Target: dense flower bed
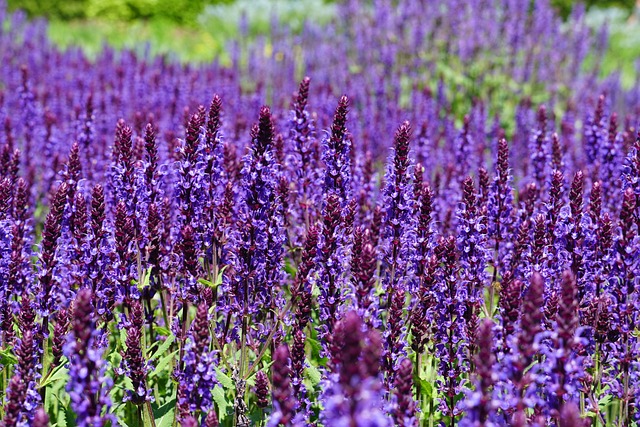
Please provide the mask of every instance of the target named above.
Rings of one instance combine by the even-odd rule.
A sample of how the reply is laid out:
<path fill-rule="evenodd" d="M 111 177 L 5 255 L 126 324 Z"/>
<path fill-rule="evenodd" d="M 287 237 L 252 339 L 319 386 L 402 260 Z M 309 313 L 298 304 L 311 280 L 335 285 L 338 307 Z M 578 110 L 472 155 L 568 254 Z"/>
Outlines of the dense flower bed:
<path fill-rule="evenodd" d="M 218 426 L 279 425 L 290 426 L 530 426 L 635 425 L 640 414 L 637 275 L 640 245 L 640 141 L 637 136 L 638 87 L 623 91 L 615 76 L 598 79 L 598 62 L 607 43 L 604 29 L 594 39 L 578 10 L 562 25 L 545 2 L 517 0 L 378 1 L 341 4 L 339 18 L 327 28 L 306 25 L 301 35 L 275 23 L 270 39 L 231 45 L 233 64 L 190 65 L 107 49 L 92 63 L 78 50 L 60 52 L 47 41 L 45 22 L 25 22 L 23 14 L 2 14 L 0 59 L 0 385 L 2 426 Z M 474 70 L 472 85 L 446 74 L 443 67 L 453 63 Z M 515 106 L 512 116 L 502 102 Z"/>

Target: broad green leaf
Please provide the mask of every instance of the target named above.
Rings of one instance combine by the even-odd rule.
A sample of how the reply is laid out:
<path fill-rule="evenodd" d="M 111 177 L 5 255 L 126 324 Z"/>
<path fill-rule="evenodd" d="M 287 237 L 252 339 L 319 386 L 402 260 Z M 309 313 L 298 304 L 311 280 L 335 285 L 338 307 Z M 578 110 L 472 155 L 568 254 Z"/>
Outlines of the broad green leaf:
<path fill-rule="evenodd" d="M 40 384 L 40 388 L 45 387 L 60 380 L 64 380 L 65 384 L 68 377 L 68 370 L 62 365 L 55 368 L 54 371 L 45 378 L 43 383 Z"/>
<path fill-rule="evenodd" d="M 218 367 L 216 367 L 216 378 L 225 389 L 233 390 L 234 388 L 234 384 L 233 380 L 229 377 Z"/>
<path fill-rule="evenodd" d="M 296 267 L 291 263 L 289 259 L 288 258 L 285 262 L 285 264 L 284 268 L 285 272 L 291 276 L 291 278 L 295 278 L 297 271 Z"/>
<path fill-rule="evenodd" d="M 309 337 L 308 337 L 306 341 L 310 347 L 311 349 L 311 358 L 314 360 L 319 360 L 321 359 L 319 355 L 322 348 L 320 344 L 316 339 Z"/>
<path fill-rule="evenodd" d="M 424 396 L 429 399 L 433 399 L 433 385 L 432 383 L 421 378 L 416 379 L 420 385 L 421 393 Z"/>
<path fill-rule="evenodd" d="M 305 377 L 307 377 L 311 382 L 314 388 L 320 383 L 322 377 L 320 372 L 317 367 L 316 367 L 311 364 L 305 370 Z"/>
<path fill-rule="evenodd" d="M 161 406 L 155 409 L 153 412 L 154 417 L 156 421 L 156 427 L 169 427 L 173 424 L 174 416 L 176 402 L 175 389 L 172 394 L 171 399 Z"/>
<path fill-rule="evenodd" d="M 228 404 L 224 391 L 220 386 L 215 386 L 212 393 L 213 400 L 215 401 L 219 409 L 219 421 L 222 423 L 226 417 Z"/>
<path fill-rule="evenodd" d="M 156 427 L 171 427 L 173 423 L 174 415 L 175 400 L 171 402 L 172 408 L 164 415 L 160 418 L 156 420 Z"/>
<path fill-rule="evenodd" d="M 175 340 L 175 336 L 174 335 L 170 333 L 167 337 L 166 339 L 158 348 L 148 360 L 152 361 L 166 353 L 167 351 Z"/>
<path fill-rule="evenodd" d="M 152 372 L 150 373 L 150 377 L 157 376 L 158 376 L 164 371 L 167 366 L 173 362 L 175 356 L 178 352 L 178 350 L 177 350 L 173 352 L 172 352 L 161 358 L 159 360 Z"/>
<path fill-rule="evenodd" d="M 155 331 L 159 334 L 163 336 L 170 337 L 168 336 L 172 335 L 171 331 L 168 328 L 156 325 L 153 326 L 153 327 Z"/>
<path fill-rule="evenodd" d="M 8 349 L 2 349 L 4 350 L 0 350 L 0 363 L 4 366 L 11 366 L 17 363 L 18 361 L 17 357 Z"/>
<path fill-rule="evenodd" d="M 112 367 L 116 367 L 120 366 L 122 359 L 122 355 L 117 351 L 112 351 L 107 357 L 107 359 Z"/>
<path fill-rule="evenodd" d="M 59 410 L 57 413 L 56 426 L 59 427 L 67 427 L 66 416 L 66 412 L 62 410 Z"/>

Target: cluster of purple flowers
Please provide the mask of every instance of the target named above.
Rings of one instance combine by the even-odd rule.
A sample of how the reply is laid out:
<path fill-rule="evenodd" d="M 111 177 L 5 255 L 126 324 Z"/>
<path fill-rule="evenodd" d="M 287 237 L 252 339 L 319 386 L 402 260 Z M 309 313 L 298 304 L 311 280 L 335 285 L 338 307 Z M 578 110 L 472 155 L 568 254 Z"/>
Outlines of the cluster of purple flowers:
<path fill-rule="evenodd" d="M 373 1 L 348 0 L 339 6 L 338 18 L 325 29 L 307 23 L 300 35 L 274 24 L 268 50 L 263 41 L 230 47 L 232 64 L 191 65 L 105 48 L 92 63 L 78 50 L 58 51 L 46 38 L 46 24 L 0 8 L 0 125 L 0 427 L 57 425 L 310 426 L 529 426 L 636 425 L 640 420 L 640 295 L 637 289 L 640 260 L 640 85 L 625 91 L 615 78 L 599 79 L 590 65 L 602 56 L 607 32 L 592 37 L 579 7 L 563 27 L 546 1 L 511 0 Z M 482 88 L 497 74 L 548 96 L 542 105 L 508 90 L 501 95 L 518 100 L 514 116 L 500 116 L 493 94 L 477 100 L 458 118 L 458 93 L 437 66 L 447 59 L 471 68 L 493 54 L 509 60 L 474 77 Z M 300 79 L 300 67 L 311 76 Z"/>

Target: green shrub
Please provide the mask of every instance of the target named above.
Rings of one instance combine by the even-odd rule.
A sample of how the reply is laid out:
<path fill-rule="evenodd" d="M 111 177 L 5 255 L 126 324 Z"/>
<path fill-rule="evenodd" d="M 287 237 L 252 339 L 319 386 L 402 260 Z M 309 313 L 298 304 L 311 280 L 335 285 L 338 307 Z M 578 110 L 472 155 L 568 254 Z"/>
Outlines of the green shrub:
<path fill-rule="evenodd" d="M 23 9 L 31 16 L 45 16 L 51 19 L 68 20 L 75 19 L 98 18 L 121 21 L 128 21 L 142 19 L 159 18 L 183 25 L 191 25 L 195 23 L 197 17 L 207 4 L 229 3 L 234 0 L 67 0 L 63 1 L 55 0 L 9 0 L 10 9 Z"/>
<path fill-rule="evenodd" d="M 90 0 L 67 0 L 63 1 L 49 0 L 8 0 L 9 9 L 22 9 L 30 16 L 43 16 L 65 20 L 82 18 L 86 17 L 86 11 Z"/>
<path fill-rule="evenodd" d="M 614 7 L 618 7 L 625 10 L 629 14 L 633 11 L 636 0 L 582 0 L 582 2 L 586 4 L 587 8 L 597 7 L 601 8 Z M 571 12 L 574 6 L 579 1 L 575 0 L 551 0 L 551 4 L 560 12 L 561 16 L 566 18 Z"/>

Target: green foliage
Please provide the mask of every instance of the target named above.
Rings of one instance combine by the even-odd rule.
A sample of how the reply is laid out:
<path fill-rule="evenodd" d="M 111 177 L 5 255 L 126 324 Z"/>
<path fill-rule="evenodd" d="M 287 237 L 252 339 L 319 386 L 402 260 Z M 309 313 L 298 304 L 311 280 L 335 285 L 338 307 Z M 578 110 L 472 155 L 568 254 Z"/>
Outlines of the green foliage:
<path fill-rule="evenodd" d="M 97 17 L 119 21 L 127 21 L 143 19 L 163 19 L 183 25 L 192 25 L 199 14 L 205 6 L 205 0 L 88 0 L 89 2 L 86 12 L 86 18 L 97 18 Z"/>
<path fill-rule="evenodd" d="M 197 17 L 208 4 L 228 3 L 233 0 L 67 0 L 63 1 L 51 0 L 9 0 L 10 9 L 22 9 L 31 16 L 45 16 L 50 19 L 61 20 L 96 18 L 118 21 L 128 21 L 144 19 L 160 19 L 182 25 L 194 25 Z"/>
<path fill-rule="evenodd" d="M 582 0 L 581 2 L 585 4 L 588 9 L 595 7 L 601 8 L 614 7 L 620 8 L 626 11 L 627 15 L 633 11 L 635 4 L 635 0 Z M 564 18 L 568 17 L 578 0 L 551 0 L 551 4 L 555 7 Z"/>
<path fill-rule="evenodd" d="M 621 73 L 623 87 L 629 88 L 637 84 L 637 73 L 636 66 L 637 60 L 640 56 L 640 10 L 637 10 L 633 16 L 629 17 L 626 11 L 618 8 L 594 8 L 587 13 L 587 24 L 596 31 L 606 25 L 609 30 L 609 45 L 600 69 L 600 75 L 605 76 L 614 73 Z"/>
<path fill-rule="evenodd" d="M 10 9 L 22 9 L 30 16 L 44 16 L 52 18 L 56 18 L 65 20 L 86 18 L 86 10 L 91 0 L 67 0 L 63 1 L 49 0 L 8 0 L 8 5 Z"/>

